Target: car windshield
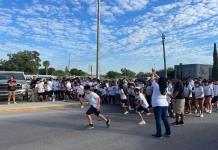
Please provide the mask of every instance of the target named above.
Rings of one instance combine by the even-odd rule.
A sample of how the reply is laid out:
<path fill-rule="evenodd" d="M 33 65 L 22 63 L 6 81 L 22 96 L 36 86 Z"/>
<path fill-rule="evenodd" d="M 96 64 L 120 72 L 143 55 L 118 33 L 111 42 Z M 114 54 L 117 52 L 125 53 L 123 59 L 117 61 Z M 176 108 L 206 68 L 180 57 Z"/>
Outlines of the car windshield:
<path fill-rule="evenodd" d="M 9 80 L 12 75 L 16 80 L 25 80 L 25 78 L 23 74 L 24 73 L 0 73 L 0 80 Z"/>

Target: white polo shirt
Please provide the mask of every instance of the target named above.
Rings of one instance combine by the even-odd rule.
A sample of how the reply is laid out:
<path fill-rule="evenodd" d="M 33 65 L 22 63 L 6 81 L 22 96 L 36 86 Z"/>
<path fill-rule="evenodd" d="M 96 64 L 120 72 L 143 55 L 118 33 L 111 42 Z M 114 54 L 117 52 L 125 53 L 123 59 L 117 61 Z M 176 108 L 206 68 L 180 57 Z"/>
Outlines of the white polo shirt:
<path fill-rule="evenodd" d="M 90 93 L 84 95 L 86 96 L 84 97 L 86 101 L 87 100 L 89 103 L 89 104 L 95 108 L 97 108 L 99 98 L 100 98 L 97 94 L 91 91 Z"/>

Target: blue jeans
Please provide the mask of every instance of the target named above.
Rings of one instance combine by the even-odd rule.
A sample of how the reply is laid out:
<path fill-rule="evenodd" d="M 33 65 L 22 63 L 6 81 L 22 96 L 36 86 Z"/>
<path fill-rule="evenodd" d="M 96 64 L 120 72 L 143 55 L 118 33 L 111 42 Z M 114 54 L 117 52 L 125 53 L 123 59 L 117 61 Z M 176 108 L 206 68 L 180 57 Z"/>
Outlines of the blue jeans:
<path fill-rule="evenodd" d="M 165 133 L 166 135 L 170 135 L 171 133 L 170 125 L 168 119 L 167 115 L 168 109 L 167 105 L 166 107 L 164 106 L 156 106 L 158 107 L 153 107 L 154 115 L 155 115 L 156 125 L 156 135 L 160 137 L 162 136 L 161 125 L 161 121 L 162 119 L 165 127 L 166 132 Z"/>

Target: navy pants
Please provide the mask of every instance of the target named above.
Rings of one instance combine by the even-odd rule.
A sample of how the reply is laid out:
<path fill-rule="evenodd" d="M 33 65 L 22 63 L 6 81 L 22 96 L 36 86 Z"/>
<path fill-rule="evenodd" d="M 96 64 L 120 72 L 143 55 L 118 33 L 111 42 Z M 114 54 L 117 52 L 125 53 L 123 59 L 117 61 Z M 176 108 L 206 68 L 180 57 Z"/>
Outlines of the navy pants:
<path fill-rule="evenodd" d="M 161 124 L 161 120 L 163 121 L 165 128 L 166 132 L 165 133 L 166 135 L 170 135 L 171 133 L 170 125 L 168 119 L 167 115 L 168 109 L 168 107 L 162 106 L 156 106 L 158 107 L 153 107 L 154 115 L 155 115 L 156 125 L 156 135 L 160 137 L 162 136 Z"/>

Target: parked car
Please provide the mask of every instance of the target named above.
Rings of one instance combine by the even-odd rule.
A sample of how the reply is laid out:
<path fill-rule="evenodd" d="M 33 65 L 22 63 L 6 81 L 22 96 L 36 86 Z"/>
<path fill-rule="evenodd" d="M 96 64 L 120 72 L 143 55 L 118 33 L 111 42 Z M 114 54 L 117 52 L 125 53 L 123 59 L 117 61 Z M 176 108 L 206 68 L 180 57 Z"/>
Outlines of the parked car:
<path fill-rule="evenodd" d="M 0 97 L 7 97 L 8 93 L 8 85 L 7 83 L 11 76 L 13 76 L 15 79 L 17 84 L 16 87 L 16 99 L 23 100 L 30 100 L 31 98 L 31 92 L 32 94 L 30 87 L 30 86 L 27 82 L 25 78 L 24 72 L 10 71 L 0 71 Z"/>

